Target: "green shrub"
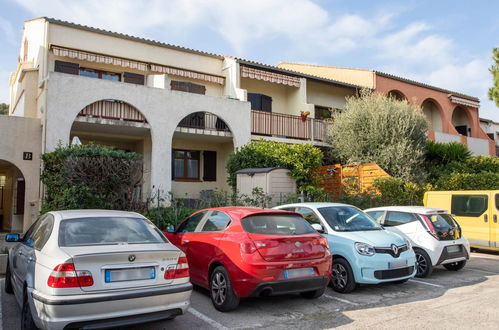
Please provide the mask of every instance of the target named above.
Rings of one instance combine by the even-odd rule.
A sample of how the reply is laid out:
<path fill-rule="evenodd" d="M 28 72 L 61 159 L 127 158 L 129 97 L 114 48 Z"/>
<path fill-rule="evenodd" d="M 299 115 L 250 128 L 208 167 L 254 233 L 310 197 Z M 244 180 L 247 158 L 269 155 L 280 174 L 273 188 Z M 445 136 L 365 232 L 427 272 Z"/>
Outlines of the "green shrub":
<path fill-rule="evenodd" d="M 431 166 L 445 165 L 455 161 L 462 162 L 466 160 L 471 157 L 471 153 L 466 146 L 460 143 L 456 142 L 446 143 L 442 143 L 431 141 L 427 141 L 426 146 L 425 158 L 428 165 Z"/>
<path fill-rule="evenodd" d="M 403 182 L 403 179 L 390 177 L 388 178 L 378 178 L 374 180 L 373 186 L 379 193 L 377 202 L 383 206 L 394 205 L 423 205 L 423 198 L 425 191 L 429 190 L 433 187 L 430 185 L 420 184 L 412 182 Z"/>
<path fill-rule="evenodd" d="M 442 176 L 438 180 L 435 185 L 437 190 L 499 190 L 499 172 L 481 172 L 472 174 L 468 173 L 454 173 Z"/>

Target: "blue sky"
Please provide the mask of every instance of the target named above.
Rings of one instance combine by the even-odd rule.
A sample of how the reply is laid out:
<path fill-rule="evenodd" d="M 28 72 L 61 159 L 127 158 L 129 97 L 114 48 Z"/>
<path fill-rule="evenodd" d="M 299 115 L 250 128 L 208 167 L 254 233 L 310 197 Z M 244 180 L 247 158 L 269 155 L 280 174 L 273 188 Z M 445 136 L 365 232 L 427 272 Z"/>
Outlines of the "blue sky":
<path fill-rule="evenodd" d="M 223 55 L 231 55 L 274 65 L 281 61 L 308 63 L 334 66 L 373 69 L 398 75 L 459 92 L 479 97 L 481 101 L 480 116 L 499 121 L 499 109 L 485 97 L 493 79 L 488 71 L 491 63 L 492 47 L 499 47 L 499 1 L 493 0 L 457 1 L 393 0 L 378 1 L 366 0 L 238 0 L 148 0 L 0 0 L 0 102 L 8 102 L 8 75 L 16 66 L 23 20 L 46 16 L 211 52 Z"/>

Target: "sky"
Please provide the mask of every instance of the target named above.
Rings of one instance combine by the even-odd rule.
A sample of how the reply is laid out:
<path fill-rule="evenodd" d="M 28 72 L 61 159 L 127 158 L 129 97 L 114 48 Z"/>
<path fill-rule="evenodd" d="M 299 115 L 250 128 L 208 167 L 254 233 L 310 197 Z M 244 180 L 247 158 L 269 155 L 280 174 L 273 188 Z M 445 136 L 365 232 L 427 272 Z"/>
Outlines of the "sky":
<path fill-rule="evenodd" d="M 481 98 L 480 117 L 499 121 L 499 109 L 487 96 L 487 90 L 492 84 L 492 76 L 488 70 L 492 63 L 492 49 L 499 46 L 499 0 L 439 0 L 379 0 L 166 0 L 0 0 L 0 102 L 8 103 L 8 74 L 16 68 L 24 20 L 45 16 L 155 40 L 222 55 L 235 56 L 276 66 L 281 61 L 378 70 Z"/>

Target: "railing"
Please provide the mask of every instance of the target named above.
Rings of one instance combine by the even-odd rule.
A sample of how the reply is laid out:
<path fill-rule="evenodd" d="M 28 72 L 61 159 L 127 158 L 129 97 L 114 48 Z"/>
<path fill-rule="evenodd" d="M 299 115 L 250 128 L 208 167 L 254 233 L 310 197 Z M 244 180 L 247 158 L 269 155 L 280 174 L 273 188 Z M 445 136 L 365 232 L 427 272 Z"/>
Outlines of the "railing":
<path fill-rule="evenodd" d="M 80 110 L 79 116 L 91 117 L 107 119 L 140 122 L 148 123 L 145 118 L 137 109 L 130 105 L 126 103 L 121 101 L 111 100 L 104 100 L 93 103 L 87 106 L 81 111 Z"/>
<path fill-rule="evenodd" d="M 275 136 L 289 138 L 308 140 L 324 141 L 327 133 L 327 123 L 321 120 L 308 118 L 304 121 L 300 116 L 291 115 L 252 110 L 252 133 L 258 135 Z"/>
<path fill-rule="evenodd" d="M 210 113 L 204 112 L 196 112 L 186 117 L 179 123 L 179 127 L 199 129 L 207 130 L 220 131 L 230 132 L 230 131 L 226 123 L 215 115 Z"/>

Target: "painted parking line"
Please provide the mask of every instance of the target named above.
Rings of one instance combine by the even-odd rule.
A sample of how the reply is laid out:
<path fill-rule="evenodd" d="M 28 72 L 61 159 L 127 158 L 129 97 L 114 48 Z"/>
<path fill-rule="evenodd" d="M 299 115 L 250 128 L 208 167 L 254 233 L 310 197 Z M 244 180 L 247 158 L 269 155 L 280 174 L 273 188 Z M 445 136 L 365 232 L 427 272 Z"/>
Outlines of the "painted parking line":
<path fill-rule="evenodd" d="M 230 329 L 226 327 L 214 320 L 210 318 L 204 314 L 191 307 L 190 306 L 187 310 L 187 312 L 188 312 L 207 323 L 213 327 L 217 329 L 224 330 L 228 330 Z"/>
<path fill-rule="evenodd" d="M 493 275 L 499 275 L 499 273 L 495 272 L 488 271 L 479 269 L 469 268 L 465 268 L 465 269 L 477 272 L 480 272 Z"/>
<path fill-rule="evenodd" d="M 327 298 L 339 301 L 345 303 L 350 304 L 356 306 L 360 305 L 359 304 L 348 300 L 332 296 L 324 294 L 323 296 Z"/>
<path fill-rule="evenodd" d="M 427 285 L 441 288 L 444 288 L 444 286 L 436 284 L 426 282 L 418 280 L 412 279 L 409 280 L 412 282 L 414 282 Z"/>

